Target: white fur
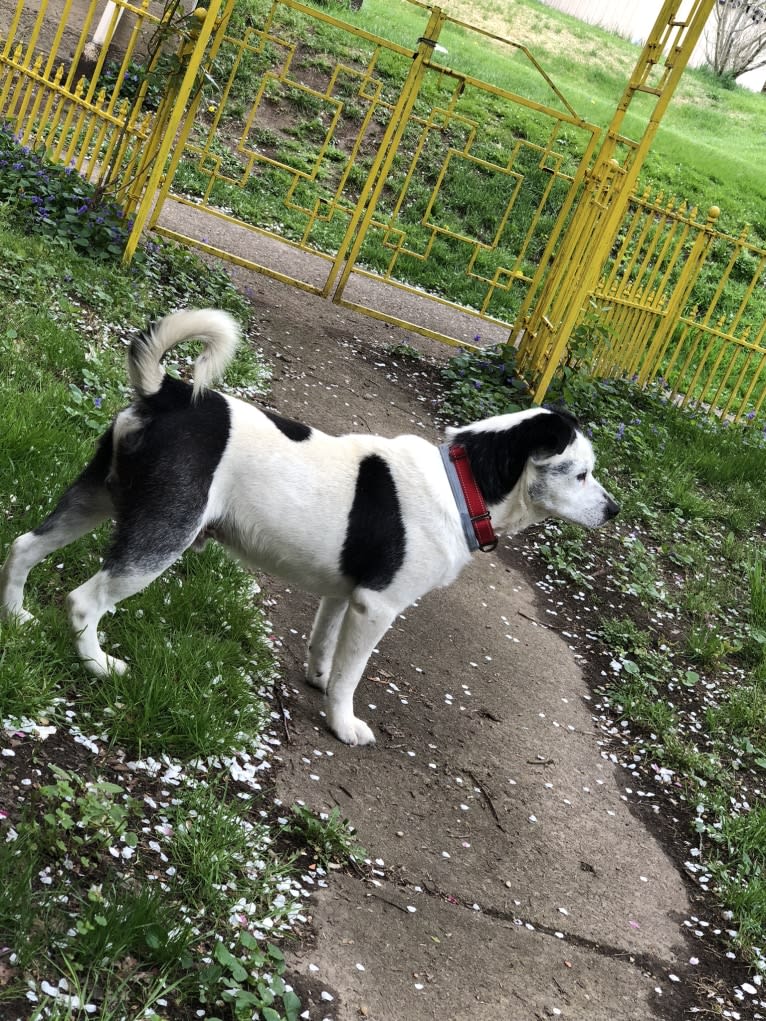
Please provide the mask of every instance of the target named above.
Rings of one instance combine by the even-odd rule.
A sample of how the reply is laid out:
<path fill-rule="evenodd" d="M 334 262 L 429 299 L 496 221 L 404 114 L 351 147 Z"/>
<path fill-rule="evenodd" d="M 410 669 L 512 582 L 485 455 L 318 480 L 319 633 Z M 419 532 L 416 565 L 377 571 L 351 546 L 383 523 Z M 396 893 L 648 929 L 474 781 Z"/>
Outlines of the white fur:
<path fill-rule="evenodd" d="M 213 477 L 202 520 L 192 522 L 183 547 L 163 561 L 118 572 L 100 571 L 69 595 L 68 607 L 80 655 L 93 673 L 122 672 L 128 665 L 105 654 L 98 641 L 98 620 L 121 600 L 145 587 L 188 546 L 198 547 L 208 537 L 217 538 L 249 567 L 270 572 L 321 597 L 309 644 L 307 681 L 327 694 L 329 726 L 341 741 L 354 745 L 375 741 L 369 726 L 354 714 L 353 695 L 371 653 L 398 614 L 429 590 L 452 583 L 471 557 L 438 448 L 420 437 L 407 435 L 389 439 L 372 435 L 329 436 L 315 429 L 304 441 L 288 438 L 263 411 L 236 399 L 225 397 L 230 413 L 230 435 Z M 496 530 L 509 535 L 551 515 L 596 528 L 617 512 L 613 501 L 592 476 L 594 458 L 590 442 L 578 431 L 563 453 L 528 457 L 519 482 L 506 497 L 489 507 Z M 383 590 L 357 586 L 339 570 L 361 460 L 375 453 L 384 459 L 393 479 L 407 539 L 403 562 Z M 174 314 L 152 328 L 149 341 L 132 354 L 131 379 L 141 395 L 152 394 L 163 384 L 159 358 L 174 345 L 191 336 L 205 337 L 207 348 L 195 366 L 195 395 L 225 368 L 236 347 L 239 329 L 225 313 L 204 310 Z M 52 513 L 56 523 L 21 536 L 14 542 L 0 574 L 0 610 L 23 621 L 31 619 L 22 602 L 27 572 L 48 554 L 98 524 L 113 511 L 107 485 L 87 509 Z M 469 427 L 476 432 L 505 431 L 524 419 L 551 412 L 537 409 L 496 417 Z M 129 409 L 119 415 L 114 433 L 117 444 L 141 428 L 141 413 Z M 195 457 L 192 448 L 183 457 Z"/>
<path fill-rule="evenodd" d="M 197 397 L 199 392 L 221 378 L 227 366 L 233 357 L 240 340 L 239 328 L 235 320 L 225 311 L 213 309 L 189 309 L 172 313 L 153 325 L 146 336 L 147 343 L 139 348 L 128 363 L 130 381 L 140 395 L 145 396 L 155 393 L 160 389 L 165 375 L 160 363 L 163 356 L 175 346 L 193 337 L 204 340 L 204 349 L 195 362 L 194 373 L 194 393 Z"/>

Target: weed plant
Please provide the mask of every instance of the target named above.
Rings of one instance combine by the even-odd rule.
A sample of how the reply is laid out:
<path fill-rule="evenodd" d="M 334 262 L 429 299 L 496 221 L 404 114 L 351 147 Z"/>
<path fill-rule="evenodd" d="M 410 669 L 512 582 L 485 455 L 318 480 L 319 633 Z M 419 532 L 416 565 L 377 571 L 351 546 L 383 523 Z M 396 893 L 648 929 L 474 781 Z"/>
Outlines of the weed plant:
<path fill-rule="evenodd" d="M 688 875 L 718 905 L 727 921 L 721 928 L 758 971 L 766 971 L 766 889 L 762 880 L 766 867 L 764 778 L 766 774 L 766 542 L 763 530 L 766 501 L 766 431 L 762 422 L 740 426 L 695 417 L 667 401 L 662 387 L 643 391 L 630 382 L 595 381 L 571 365 L 551 388 L 578 414 L 596 447 L 599 474 L 622 506 L 620 515 L 610 527 L 593 534 L 552 522 L 529 535 L 523 550 L 538 569 L 543 590 L 553 595 L 559 615 L 573 584 L 587 599 L 572 604 L 572 629 L 600 635 L 594 714 L 612 742 L 613 755 L 632 773 L 631 788 L 649 790 L 674 814 L 686 806 Z M 501 351 L 491 355 L 462 353 L 445 368 L 447 418 L 459 422 L 514 409 L 522 389 L 507 385 Z M 587 349 L 579 352 L 587 366 Z"/>

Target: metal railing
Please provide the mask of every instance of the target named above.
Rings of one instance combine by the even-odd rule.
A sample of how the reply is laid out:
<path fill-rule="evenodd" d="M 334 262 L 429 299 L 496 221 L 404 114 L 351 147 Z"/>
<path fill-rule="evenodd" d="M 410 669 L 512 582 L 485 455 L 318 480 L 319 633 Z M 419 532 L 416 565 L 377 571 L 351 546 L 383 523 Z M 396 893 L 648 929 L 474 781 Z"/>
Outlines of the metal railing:
<path fill-rule="evenodd" d="M 126 251 L 129 258 L 147 227 L 429 337 L 470 348 L 500 341 L 517 344 L 521 366 L 541 400 L 575 330 L 594 305 L 605 328 L 588 360 L 597 374 L 635 376 L 643 385 L 662 378 L 676 401 L 739 421 L 760 413 L 766 394 L 766 251 L 747 239 L 718 232 L 714 207 L 704 220 L 680 203 L 631 194 L 637 173 L 712 0 L 694 0 L 685 20 L 679 17 L 680 0 L 667 0 L 606 135 L 578 115 L 527 49 L 449 18 L 439 9 L 413 2 L 412 45 L 393 42 L 294 0 L 266 0 L 240 32 L 231 28 L 235 0 L 212 0 L 204 12 L 187 13 L 173 0 L 160 9 L 146 0 L 18 0 L 13 11 L 0 12 L 0 118 L 9 121 L 23 144 L 44 148 L 51 159 L 70 164 L 116 198 L 135 220 Z M 522 95 L 510 81 L 489 83 L 447 64 L 442 42 L 458 39 L 467 32 L 522 59 L 544 92 Z M 642 138 L 635 142 L 620 133 L 624 116 L 635 94 L 648 94 L 656 100 Z M 488 115 L 508 121 L 503 145 L 488 139 L 484 127 Z M 204 68 L 214 67 L 219 89 L 212 97 L 199 88 Z M 225 242 L 208 238 L 210 221 L 227 223 Z M 184 210 L 183 227 L 163 216 L 169 202 Z M 160 60 L 172 53 L 174 70 L 160 75 Z"/>

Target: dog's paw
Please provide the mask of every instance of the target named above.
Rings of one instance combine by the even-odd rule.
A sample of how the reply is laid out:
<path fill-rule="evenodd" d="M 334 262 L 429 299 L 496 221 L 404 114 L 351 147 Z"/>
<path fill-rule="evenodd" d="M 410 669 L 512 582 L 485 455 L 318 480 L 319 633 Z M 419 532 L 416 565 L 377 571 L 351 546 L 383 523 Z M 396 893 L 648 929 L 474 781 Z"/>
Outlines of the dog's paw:
<path fill-rule="evenodd" d="M 111 675 L 122 676 L 128 671 L 129 667 L 127 663 L 120 659 L 105 654 L 97 660 L 92 658 L 83 661 L 87 670 L 95 676 L 101 678 L 105 678 Z"/>
<path fill-rule="evenodd" d="M 21 606 L 15 608 L 7 607 L 3 607 L 0 611 L 0 618 L 20 626 L 38 622 L 35 617 Z"/>
<path fill-rule="evenodd" d="M 128 671 L 129 667 L 128 663 L 121 659 L 107 655 L 106 657 L 106 666 L 107 672 L 119 676 L 123 675 Z"/>
<path fill-rule="evenodd" d="M 353 716 L 347 717 L 330 717 L 330 728 L 337 738 L 344 743 L 353 746 L 361 746 L 375 743 L 375 736 L 371 728 L 362 720 Z"/>
<path fill-rule="evenodd" d="M 320 669 L 314 664 L 309 662 L 306 669 L 306 681 L 308 685 L 324 693 L 327 689 L 329 676 L 328 672 Z"/>

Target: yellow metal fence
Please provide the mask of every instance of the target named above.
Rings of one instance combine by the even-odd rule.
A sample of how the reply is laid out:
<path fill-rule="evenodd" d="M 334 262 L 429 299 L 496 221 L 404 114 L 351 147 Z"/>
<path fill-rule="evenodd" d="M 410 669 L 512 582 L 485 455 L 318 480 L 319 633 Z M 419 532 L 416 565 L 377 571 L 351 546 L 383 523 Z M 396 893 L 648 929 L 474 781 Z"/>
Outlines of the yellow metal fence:
<path fill-rule="evenodd" d="M 671 398 L 681 405 L 737 421 L 760 414 L 766 400 L 766 248 L 749 241 L 747 227 L 737 236 L 726 235 L 715 227 L 721 211 L 712 206 L 704 217 L 679 202 L 645 194 L 633 197 L 616 247 L 590 297 L 600 319 L 607 327 L 609 339 L 595 354 L 594 367 L 598 375 L 634 377 L 643 385 L 660 380 Z"/>
<path fill-rule="evenodd" d="M 290 274 L 302 287 L 330 297 L 336 302 L 446 342 L 470 346 L 487 340 L 506 341 L 550 236 L 558 236 L 579 193 L 599 135 L 598 128 L 579 117 L 525 48 L 478 33 L 522 63 L 548 102 L 515 94 L 508 85 L 486 83 L 443 62 L 467 29 L 437 9 L 413 7 L 412 47 L 394 43 L 293 0 L 265 0 L 247 27 L 234 30 L 225 17 L 213 44 L 221 90 L 189 118 L 151 223 L 160 231 L 182 240 L 199 242 L 212 232 L 205 217 L 185 216 L 185 232 L 165 212 L 165 197 L 192 210 L 233 223 L 249 234 L 236 261 L 279 277 L 261 240 L 276 239 L 313 258 L 294 258 Z M 506 121 L 508 144 L 500 148 L 487 136 L 486 119 Z M 433 312 L 424 316 L 424 297 Z"/>
<path fill-rule="evenodd" d="M 73 5 L 73 1 L 29 3 L 19 0 L 12 10 L 4 5 L 0 23 L 0 113 L 23 144 L 45 149 L 52 160 L 70 165 L 99 184 L 113 183 L 115 198 L 122 199 L 123 183 L 135 177 L 150 138 L 153 111 L 142 112 L 142 96 L 125 94 L 130 83 L 128 70 L 140 52 L 140 41 L 157 25 L 157 18 L 149 10 L 149 0 L 142 0 L 136 5 L 116 0 L 112 12 L 101 25 L 103 43 L 96 45 L 91 42 L 99 26 L 99 3 Z M 107 65 L 107 52 L 120 27 L 124 57 L 112 68 Z"/>
<path fill-rule="evenodd" d="M 588 360 L 601 375 L 629 375 L 646 384 L 662 378 L 677 401 L 738 420 L 761 412 L 765 391 L 766 253 L 743 234 L 734 238 L 717 231 L 715 209 L 705 218 L 673 201 L 630 194 L 641 161 L 711 0 L 694 0 L 685 21 L 675 0 L 668 0 L 606 135 L 578 115 L 526 48 L 489 35 L 416 3 L 411 45 L 393 42 L 293 0 L 265 0 L 234 29 L 235 0 L 212 0 L 204 16 L 143 0 L 17 0 L 14 9 L 0 9 L 0 113 L 24 143 L 42 147 L 110 191 L 135 218 L 129 253 L 147 226 L 426 336 L 467 347 L 513 342 L 541 401 L 572 330 L 581 330 L 594 310 L 606 328 Z M 488 83 L 455 66 L 467 31 L 508 53 L 509 81 Z M 621 120 L 637 92 L 657 99 L 642 139 L 634 142 L 621 134 Z M 149 53 L 154 64 L 173 54 L 176 71 L 156 78 L 135 75 Z M 242 236 L 237 246 L 210 238 L 210 222 L 225 222 Z M 537 85 L 524 94 L 518 91 L 511 61 L 522 61 Z M 214 66 L 219 92 L 200 91 L 200 71 Z M 501 147 L 486 132 L 488 117 L 502 122 L 506 141 Z M 151 94 L 153 79 L 164 82 L 160 96 Z"/>
<path fill-rule="evenodd" d="M 222 0 L 209 0 L 210 19 L 201 19 L 184 9 L 180 0 L 169 0 L 164 6 L 148 0 L 18 0 L 12 5 L 0 4 L 0 119 L 14 131 L 22 144 L 44 150 L 51 160 L 69 164 L 117 201 L 129 216 L 138 210 L 149 189 L 156 189 L 175 130 L 185 108 L 190 89 L 183 71 L 192 58 L 201 61 Z M 152 81 L 163 82 L 158 94 L 151 95 Z M 162 61 L 171 61 L 170 69 L 159 75 Z"/>

